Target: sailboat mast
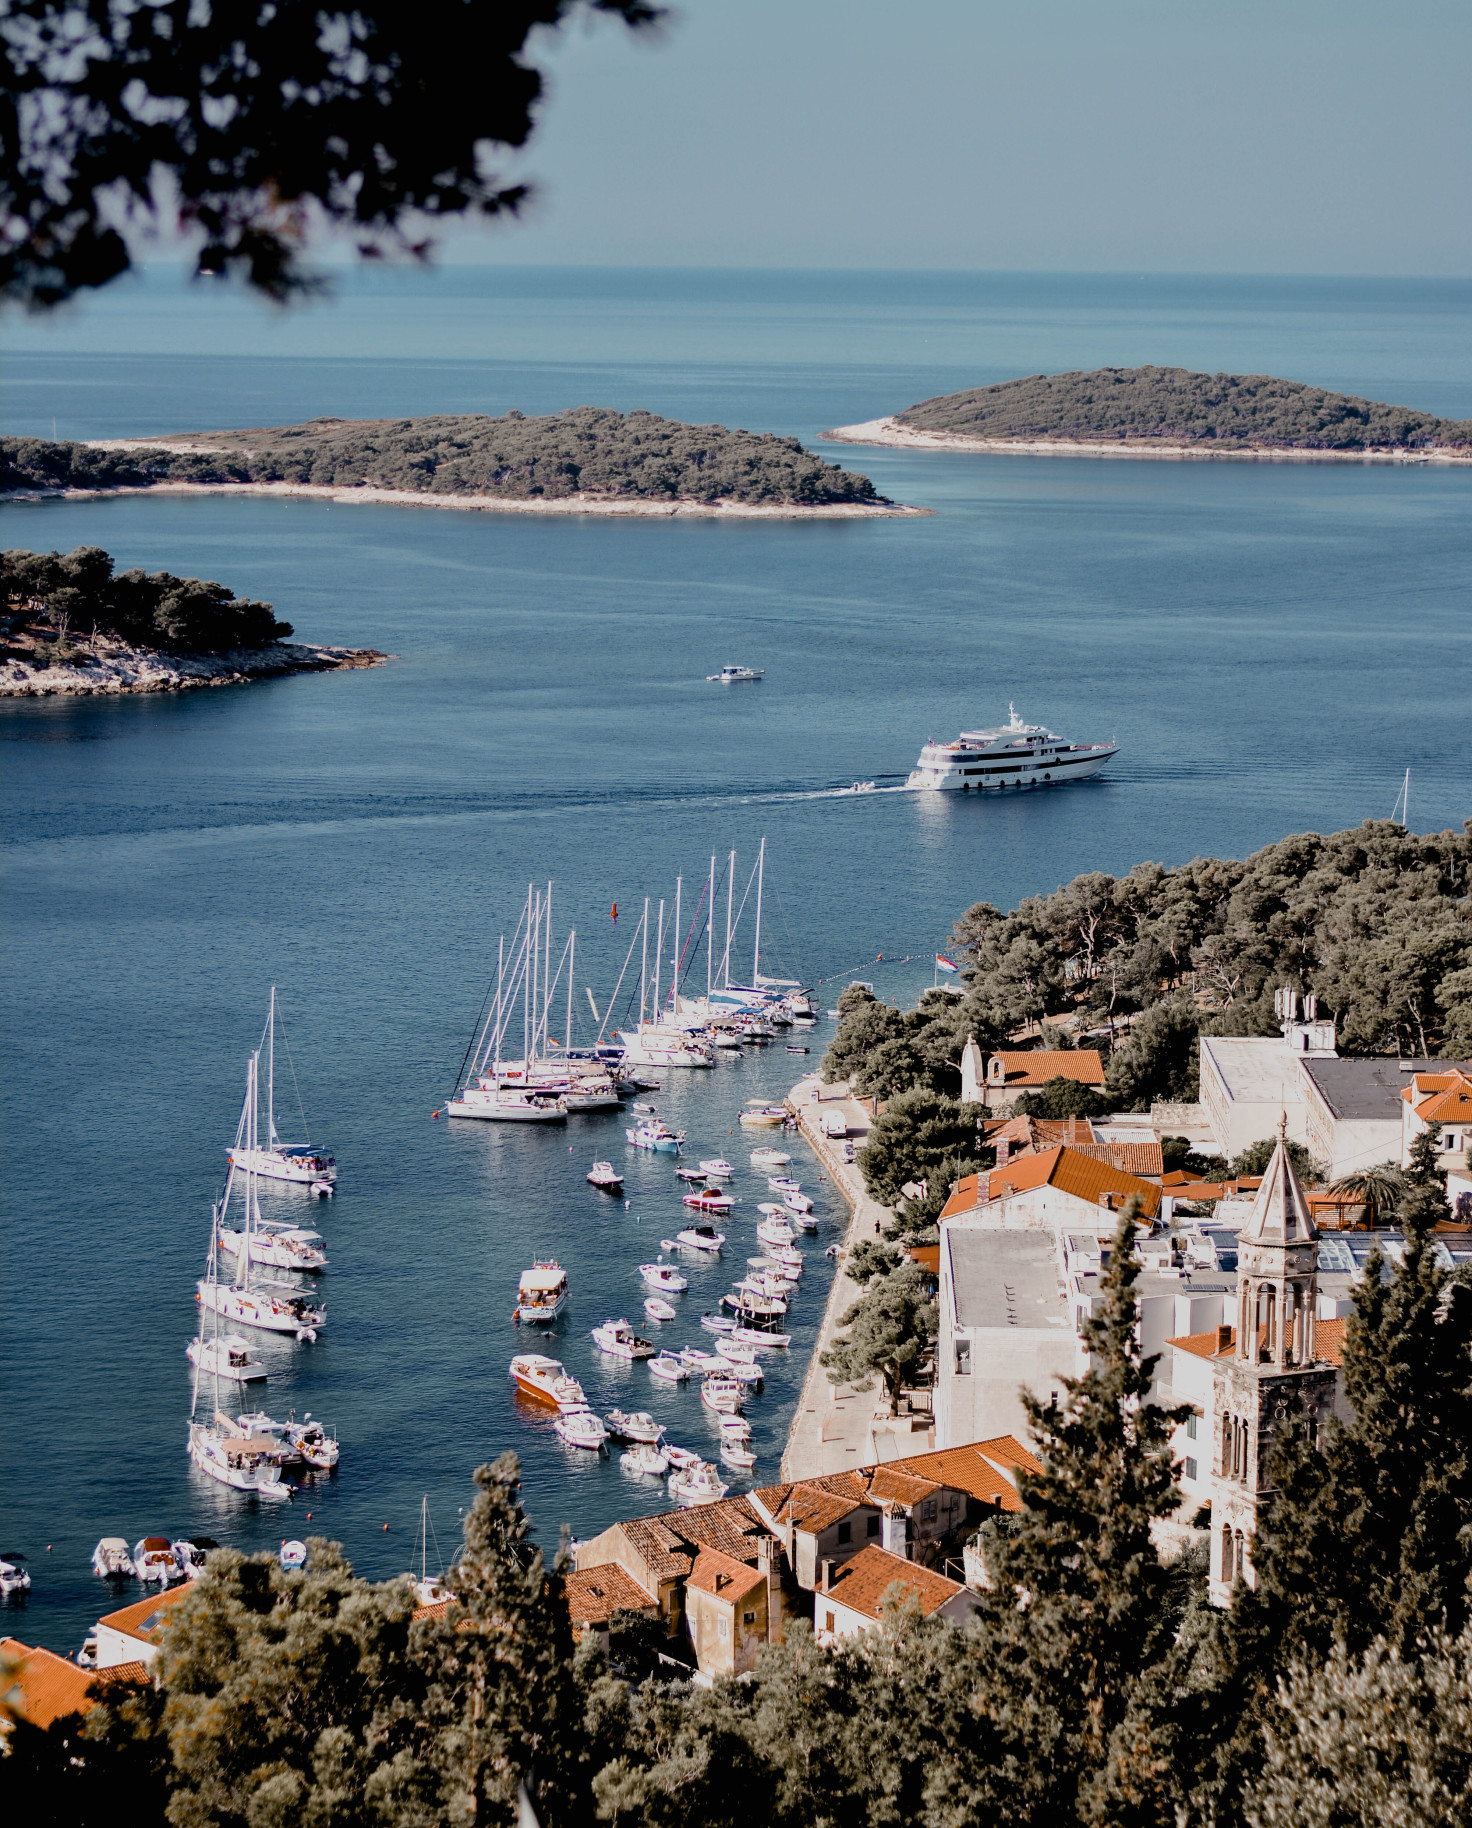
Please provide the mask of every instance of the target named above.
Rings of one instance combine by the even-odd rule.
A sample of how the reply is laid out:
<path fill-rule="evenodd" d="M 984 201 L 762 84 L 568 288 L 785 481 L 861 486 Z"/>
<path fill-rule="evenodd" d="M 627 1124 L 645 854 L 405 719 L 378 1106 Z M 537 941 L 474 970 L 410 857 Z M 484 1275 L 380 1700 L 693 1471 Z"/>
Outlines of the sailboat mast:
<path fill-rule="evenodd" d="M 729 968 L 732 933 L 732 916 L 734 897 L 734 870 L 737 852 L 733 849 L 729 854 L 725 949 L 723 959 L 723 986 L 729 990 Z"/>
<path fill-rule="evenodd" d="M 564 1042 L 565 1050 L 571 1049 L 573 1028 L 573 988 L 575 957 L 575 930 L 570 930 L 568 956 L 567 1008 Z"/>
<path fill-rule="evenodd" d="M 662 1014 L 661 990 L 662 984 L 662 953 L 665 918 L 665 900 L 661 898 L 658 909 L 658 924 L 655 965 L 654 1004 L 654 1020 L 658 1025 Z"/>
<path fill-rule="evenodd" d="M 505 937 L 503 932 L 498 941 L 498 967 L 495 1026 L 493 1036 L 493 1074 L 499 1078 L 501 1055 L 501 1042 L 503 1026 L 503 994 Z"/>
<path fill-rule="evenodd" d="M 716 857 L 711 854 L 708 882 L 707 920 L 707 1011 L 709 1011 L 710 998 L 713 987 L 713 956 L 715 873 Z"/>
<path fill-rule="evenodd" d="M 757 879 L 758 895 L 756 911 L 753 975 L 753 986 L 759 986 L 760 982 L 759 968 L 765 843 L 764 835 L 760 842 Z"/>
<path fill-rule="evenodd" d="M 267 1150 L 274 1148 L 276 1137 L 274 1121 L 274 1039 L 276 996 L 276 988 L 273 984 L 271 988 L 268 1030 L 268 1098 L 267 1121 Z"/>
<path fill-rule="evenodd" d="M 641 1030 L 647 1019 L 647 970 L 649 903 L 647 896 L 644 900 L 643 916 L 641 922 L 641 973 L 640 996 L 640 1024 Z"/>
<path fill-rule="evenodd" d="M 671 1000 L 673 1013 L 678 1017 L 679 1009 L 679 964 L 681 952 L 682 876 L 677 876 L 677 885 L 673 939 L 675 948 L 672 957 Z"/>
<path fill-rule="evenodd" d="M 548 1038 L 550 1030 L 550 1004 L 554 986 L 551 964 L 552 926 L 551 908 L 552 904 L 552 882 L 548 881 L 545 903 L 545 968 L 543 974 L 543 999 L 542 1044 L 539 1057 L 546 1058 L 548 1051 Z"/>

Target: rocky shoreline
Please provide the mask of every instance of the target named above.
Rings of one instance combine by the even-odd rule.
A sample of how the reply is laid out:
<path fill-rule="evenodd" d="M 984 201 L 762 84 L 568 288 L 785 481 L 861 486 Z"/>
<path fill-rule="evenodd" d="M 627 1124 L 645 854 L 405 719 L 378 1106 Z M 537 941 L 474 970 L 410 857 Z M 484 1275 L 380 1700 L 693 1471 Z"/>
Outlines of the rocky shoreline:
<path fill-rule="evenodd" d="M 243 684 L 265 678 L 385 665 L 390 656 L 377 650 L 280 643 L 267 647 L 204 655 L 183 655 L 111 642 L 80 665 L 54 662 L 44 668 L 15 658 L 0 663 L 0 698 L 107 696 L 154 693 Z"/>
<path fill-rule="evenodd" d="M 1357 451 L 1262 446 L 1233 448 L 1199 444 L 1170 444 L 1145 440 L 986 439 L 957 434 L 912 429 L 893 416 L 821 432 L 823 441 L 969 453 L 1190 461 L 1232 461 L 1472 466 L 1472 453 L 1434 447 L 1427 450 L 1376 449 Z"/>

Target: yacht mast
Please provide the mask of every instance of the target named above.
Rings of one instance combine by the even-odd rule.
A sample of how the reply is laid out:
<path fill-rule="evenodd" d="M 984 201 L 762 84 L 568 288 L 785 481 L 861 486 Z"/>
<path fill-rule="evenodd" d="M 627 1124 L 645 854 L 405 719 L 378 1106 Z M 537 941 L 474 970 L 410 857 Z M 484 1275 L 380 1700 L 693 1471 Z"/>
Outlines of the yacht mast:
<path fill-rule="evenodd" d="M 679 966 L 681 951 L 682 877 L 677 875 L 677 886 L 673 938 L 675 950 L 672 957 L 671 1000 L 672 1013 L 677 1017 L 679 1013 Z"/>
<path fill-rule="evenodd" d="M 640 1027 L 644 1027 L 647 1017 L 647 970 L 649 898 L 645 897 L 640 930 L 642 942 L 641 953 L 640 1022 Z"/>
<path fill-rule="evenodd" d="M 655 967 L 654 1006 L 654 1021 L 657 1026 L 662 1016 L 661 988 L 662 984 L 662 952 L 665 917 L 665 900 L 661 898 L 658 909 L 658 922 Z"/>
<path fill-rule="evenodd" d="M 757 878 L 758 896 L 756 908 L 753 978 L 753 986 L 760 986 L 759 964 L 760 956 L 761 921 L 764 868 L 765 836 L 760 841 Z"/>
<path fill-rule="evenodd" d="M 734 849 L 729 853 L 725 949 L 723 959 L 723 983 L 725 988 L 729 989 L 729 967 L 732 932 L 732 916 L 734 897 L 734 872 L 736 853 Z"/>
<path fill-rule="evenodd" d="M 274 1122 L 274 1038 L 276 995 L 276 986 L 271 986 L 268 1026 L 268 1099 L 267 1122 L 267 1150 L 273 1149 L 276 1141 L 276 1134 Z"/>
<path fill-rule="evenodd" d="M 545 902 L 545 967 L 543 973 L 543 997 L 542 1042 L 538 1058 L 546 1058 L 548 1051 L 548 1038 L 550 1026 L 550 1004 L 553 991 L 553 981 L 551 968 L 552 924 L 552 882 L 548 881 Z"/>
<path fill-rule="evenodd" d="M 715 875 L 716 856 L 711 854 L 708 882 L 707 927 L 707 1013 L 713 986 L 713 954 Z"/>
<path fill-rule="evenodd" d="M 503 1024 L 503 994 L 505 937 L 503 932 L 498 941 L 498 966 L 495 1026 L 493 1033 L 493 1072 L 499 1079 L 501 1056 L 501 1043 Z"/>
<path fill-rule="evenodd" d="M 571 930 L 569 935 L 566 1027 L 564 1039 L 564 1050 L 570 1050 L 572 1046 L 573 1022 L 573 986 L 575 959 L 575 930 Z"/>

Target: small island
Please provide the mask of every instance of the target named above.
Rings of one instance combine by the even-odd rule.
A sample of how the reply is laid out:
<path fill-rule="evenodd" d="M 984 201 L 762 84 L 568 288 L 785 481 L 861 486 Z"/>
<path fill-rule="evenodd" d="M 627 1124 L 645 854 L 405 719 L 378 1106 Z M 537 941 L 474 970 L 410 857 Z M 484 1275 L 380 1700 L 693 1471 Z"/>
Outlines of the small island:
<path fill-rule="evenodd" d="M 677 422 L 650 414 L 584 407 L 551 415 L 455 415 L 393 420 L 317 419 L 303 425 L 88 443 L 0 438 L 0 492 L 89 494 L 167 488 L 302 494 L 344 501 L 521 512 L 863 517 L 918 513 L 879 496 L 871 480 L 813 455 L 795 438 Z"/>
<path fill-rule="evenodd" d="M 1413 408 L 1389 405 L 1265 375 L 1206 374 L 1168 367 L 1148 366 L 1033 376 L 929 399 L 889 417 L 824 433 L 830 441 L 1017 454 L 1323 461 L 1472 463 L 1472 421 L 1450 421 Z"/>
<path fill-rule="evenodd" d="M 15 550 L 0 551 L 0 697 L 109 696 L 235 684 L 265 677 L 373 666 L 388 659 L 378 651 L 288 643 L 293 627 L 276 619 L 271 603 L 238 598 L 221 583 L 133 569 L 116 574 L 113 558 L 99 547 L 80 547 L 66 555 Z"/>

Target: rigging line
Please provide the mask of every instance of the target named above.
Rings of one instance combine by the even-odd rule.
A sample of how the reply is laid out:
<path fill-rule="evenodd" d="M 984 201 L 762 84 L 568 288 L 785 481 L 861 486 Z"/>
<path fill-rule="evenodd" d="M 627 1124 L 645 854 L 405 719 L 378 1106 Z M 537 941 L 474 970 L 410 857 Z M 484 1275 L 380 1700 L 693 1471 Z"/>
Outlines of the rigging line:
<path fill-rule="evenodd" d="M 702 882 L 701 895 L 691 919 L 690 927 L 687 933 L 685 945 L 682 949 L 676 962 L 677 975 L 682 982 L 683 974 L 680 969 L 684 964 L 687 954 L 691 953 L 691 939 L 709 888 L 709 882 Z M 699 941 L 697 937 L 694 945 L 698 948 Z"/>
<path fill-rule="evenodd" d="M 282 1031 L 283 1044 L 287 1054 L 289 1070 L 293 1080 L 293 1086 L 302 1123 L 304 1143 L 310 1143 L 310 1134 L 303 1103 L 300 1093 L 288 1039 L 285 1032 L 284 1020 L 280 1016 L 278 997 L 277 1019 Z"/>
<path fill-rule="evenodd" d="M 469 1041 L 454 1083 L 454 1088 L 457 1092 L 461 1085 L 467 1063 L 480 1035 L 482 1018 L 489 1004 L 495 980 L 489 980 L 483 1001 L 472 1028 Z"/>
<path fill-rule="evenodd" d="M 695 940 L 695 947 L 691 949 L 689 961 L 678 981 L 676 991 L 677 995 L 695 962 L 699 947 L 699 942 L 709 927 L 709 918 L 707 918 Z"/>
<path fill-rule="evenodd" d="M 792 953 L 793 964 L 792 969 L 799 982 L 803 982 L 803 976 L 798 949 L 793 938 L 779 889 L 774 878 L 773 895 L 777 903 L 779 913 L 783 921 L 785 934 Z"/>
<path fill-rule="evenodd" d="M 736 912 L 731 929 L 731 941 L 735 940 L 745 906 L 749 897 L 751 888 L 756 879 L 758 866 L 753 865 L 741 902 Z M 723 962 L 724 969 L 729 973 L 730 949 L 728 945 Z"/>

